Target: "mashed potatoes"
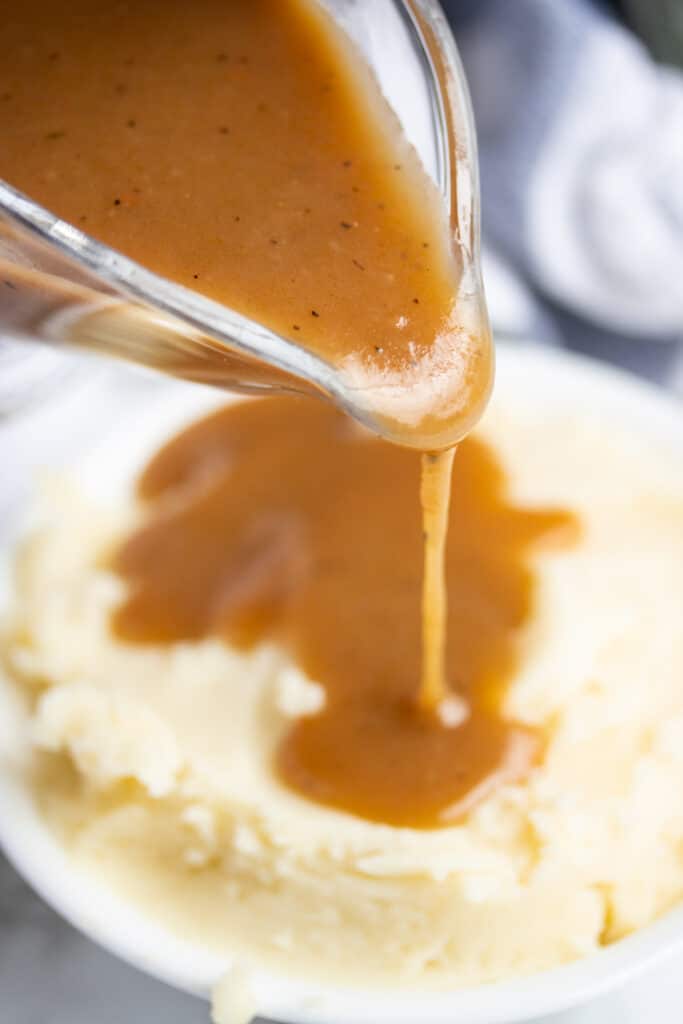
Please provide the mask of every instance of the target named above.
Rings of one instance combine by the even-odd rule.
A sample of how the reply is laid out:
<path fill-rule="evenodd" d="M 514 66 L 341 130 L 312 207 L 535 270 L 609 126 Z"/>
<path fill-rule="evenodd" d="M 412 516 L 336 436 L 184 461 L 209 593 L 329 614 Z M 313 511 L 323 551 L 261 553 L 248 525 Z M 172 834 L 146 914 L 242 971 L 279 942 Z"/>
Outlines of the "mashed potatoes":
<path fill-rule="evenodd" d="M 510 477 L 511 496 L 521 503 L 558 504 L 574 509 L 583 521 L 583 539 L 575 549 L 537 554 L 538 614 L 524 636 L 522 664 L 509 691 L 508 710 L 516 719 L 544 726 L 550 737 L 546 758 L 525 784 L 500 788 L 456 827 L 430 832 L 381 826 L 307 802 L 282 786 L 270 770 L 272 752 L 293 717 L 317 712 L 325 693 L 274 648 L 239 653 L 214 640 L 157 648 L 127 646 L 111 638 L 108 611 L 121 599 L 122 583 L 102 569 L 108 551 L 140 514 L 129 493 L 116 505 L 99 506 L 74 487 L 53 487 L 44 524 L 27 544 L 18 563 L 15 601 L 5 640 L 7 664 L 31 702 L 35 752 L 35 788 L 45 813 L 79 861 L 187 937 L 273 967 L 336 980 L 444 987 L 479 983 L 548 967 L 585 954 L 650 921 L 683 895 L 683 474 L 676 459 L 599 423 L 509 407 L 503 401 L 488 416 L 481 433 L 494 445 Z"/>

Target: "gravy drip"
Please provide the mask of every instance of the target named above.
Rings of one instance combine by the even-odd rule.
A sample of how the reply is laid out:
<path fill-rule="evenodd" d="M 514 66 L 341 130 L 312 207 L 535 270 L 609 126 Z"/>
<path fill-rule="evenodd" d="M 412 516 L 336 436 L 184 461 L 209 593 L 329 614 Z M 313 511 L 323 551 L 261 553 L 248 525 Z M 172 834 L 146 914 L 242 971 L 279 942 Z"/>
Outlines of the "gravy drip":
<path fill-rule="evenodd" d="M 422 602 L 422 661 L 419 706 L 426 712 L 438 712 L 449 695 L 445 664 L 447 635 L 446 630 L 448 598 L 445 574 L 446 570 L 445 557 L 453 463 L 456 449 L 452 448 L 440 453 L 424 453 L 422 457 L 420 495 L 423 519 L 424 564 Z"/>

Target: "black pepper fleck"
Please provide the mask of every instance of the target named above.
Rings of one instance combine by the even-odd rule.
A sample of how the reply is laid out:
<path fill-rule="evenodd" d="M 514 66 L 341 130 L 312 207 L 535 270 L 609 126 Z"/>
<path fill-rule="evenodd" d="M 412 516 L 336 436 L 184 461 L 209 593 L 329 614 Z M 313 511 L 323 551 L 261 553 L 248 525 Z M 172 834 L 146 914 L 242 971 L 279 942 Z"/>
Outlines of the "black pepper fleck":
<path fill-rule="evenodd" d="M 65 134 L 63 131 L 53 131 L 46 134 L 45 138 L 49 140 L 55 140 L 63 138 Z"/>
<path fill-rule="evenodd" d="M 6 287 L 12 290 L 16 290 L 16 285 L 12 282 L 8 280 L 4 280 L 3 282 Z"/>
<path fill-rule="evenodd" d="M 419 299 L 415 297 L 412 301 L 413 301 L 414 304 L 419 304 Z"/>
<path fill-rule="evenodd" d="M 312 309 L 311 311 L 311 315 L 316 318 L 317 318 L 321 315 L 316 310 Z"/>
<path fill-rule="evenodd" d="M 352 228 L 352 224 L 346 221 L 342 221 L 341 220 L 340 225 L 343 229 L 348 230 Z"/>
<path fill-rule="evenodd" d="M 197 274 L 193 274 L 193 279 L 197 280 L 199 277 L 199 275 Z"/>
<path fill-rule="evenodd" d="M 346 168 L 352 166 L 352 161 L 350 160 L 344 160 L 343 162 L 343 166 Z"/>
<path fill-rule="evenodd" d="M 234 222 L 240 222 L 241 219 L 239 215 L 235 215 L 233 218 Z"/>
<path fill-rule="evenodd" d="M 127 126 L 131 128 L 135 128 L 136 126 L 136 121 L 133 119 L 129 119 L 127 122 Z"/>
<path fill-rule="evenodd" d="M 352 263 L 359 269 L 363 271 L 365 270 L 365 266 L 359 261 L 355 258 L 352 258 Z"/>
<path fill-rule="evenodd" d="M 293 324 L 293 330 L 298 331 L 300 330 L 300 326 L 297 324 Z"/>
<path fill-rule="evenodd" d="M 226 135 L 229 134 L 229 128 L 226 126 L 222 126 L 219 128 L 219 132 Z"/>
<path fill-rule="evenodd" d="M 381 354 L 384 351 L 382 346 L 376 345 L 375 346 L 375 351 Z"/>
<path fill-rule="evenodd" d="M 117 206 L 121 205 L 121 199 L 119 198 L 115 198 L 112 205 Z"/>

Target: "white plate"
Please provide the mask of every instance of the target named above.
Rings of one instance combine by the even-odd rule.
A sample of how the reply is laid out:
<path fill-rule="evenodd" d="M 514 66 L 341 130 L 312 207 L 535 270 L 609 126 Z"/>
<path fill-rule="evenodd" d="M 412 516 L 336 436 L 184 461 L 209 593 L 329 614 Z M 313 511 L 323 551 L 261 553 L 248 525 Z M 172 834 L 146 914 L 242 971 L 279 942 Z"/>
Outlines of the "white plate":
<path fill-rule="evenodd" d="M 259 1013 L 272 1018 L 304 1024 L 494 1024 L 531 1019 L 578 1004 L 618 986 L 651 965 L 683 949 L 683 907 L 671 912 L 654 924 L 582 961 L 516 981 L 450 993 L 402 992 L 325 987 L 263 973 L 249 977 Z M 0 679 L 0 839 L 12 863 L 43 897 L 78 928 L 122 958 L 181 989 L 204 995 L 227 966 L 224 960 L 166 930 L 96 880 L 79 872 L 37 815 L 22 770 L 27 744 L 21 707 L 6 680 Z M 215 394 L 175 384 L 134 384 L 134 395 L 117 381 L 55 407 L 12 429 L 0 443 L 0 463 L 3 467 L 3 498 L 14 495 L 0 524 L 0 553 L 6 561 L 18 530 L 25 524 L 27 487 L 25 466 L 77 463 L 85 484 L 105 491 L 139 462 L 166 431 L 217 400 Z M 607 425 L 621 419 L 657 442 L 681 453 L 683 466 L 683 412 L 678 404 L 628 375 L 573 356 L 532 347 L 501 350 L 499 361 L 499 388 L 515 391 L 523 400 L 571 410 L 578 418 L 587 407 L 600 410 Z M 59 447 L 59 438 L 71 438 L 70 445 Z"/>

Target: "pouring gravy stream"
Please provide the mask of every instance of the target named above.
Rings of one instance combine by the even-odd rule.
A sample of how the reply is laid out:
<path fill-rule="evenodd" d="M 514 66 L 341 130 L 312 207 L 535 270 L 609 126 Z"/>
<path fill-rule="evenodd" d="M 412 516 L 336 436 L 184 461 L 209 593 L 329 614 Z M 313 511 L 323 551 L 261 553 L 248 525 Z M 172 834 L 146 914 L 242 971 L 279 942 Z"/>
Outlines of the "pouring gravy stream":
<path fill-rule="evenodd" d="M 449 514 L 450 479 L 455 447 L 483 412 L 491 385 L 492 361 L 488 332 L 467 322 L 460 293 L 462 269 L 442 201 L 368 70 L 330 17 L 311 0 L 141 0 L 133 5 L 29 0 L 8 12 L 3 27 L 5 59 L 0 70 L 1 176 L 62 218 L 161 275 L 231 306 L 330 362 L 366 404 L 378 427 L 407 446 L 404 450 L 373 439 L 329 409 L 285 399 L 232 410 L 187 431 L 154 460 L 140 481 L 149 519 L 113 556 L 113 565 L 130 583 L 130 596 L 114 616 L 113 627 L 127 643 L 165 643 L 217 633 L 243 645 L 275 637 L 327 691 L 324 712 L 298 724 L 280 747 L 276 766 L 284 782 L 308 797 L 382 821 L 425 827 L 448 824 L 495 780 L 527 771 L 539 745 L 527 730 L 506 721 L 501 709 L 505 680 L 514 663 L 508 633 L 529 615 L 532 587 L 523 559 L 529 541 L 564 523 L 562 512 L 533 515 L 520 534 L 488 535 L 490 570 L 504 577 L 505 628 L 493 633 L 467 613 L 467 587 L 480 596 L 481 585 L 459 562 L 472 531 L 450 537 L 456 563 L 446 555 Z M 484 512 L 506 516 L 502 488 L 487 453 L 465 441 L 461 482 L 478 492 Z M 418 496 L 417 454 L 406 449 L 423 447 L 424 559 L 421 644 L 418 636 L 420 571 L 412 531 L 421 536 L 409 505 Z M 462 715 L 441 714 L 456 678 Z M 184 497 L 174 513 L 163 499 L 180 487 Z M 452 639 L 455 672 L 447 675 L 447 629 Z M 446 569 L 458 603 L 448 614 Z"/>

